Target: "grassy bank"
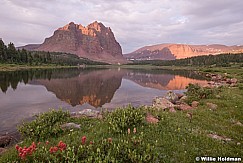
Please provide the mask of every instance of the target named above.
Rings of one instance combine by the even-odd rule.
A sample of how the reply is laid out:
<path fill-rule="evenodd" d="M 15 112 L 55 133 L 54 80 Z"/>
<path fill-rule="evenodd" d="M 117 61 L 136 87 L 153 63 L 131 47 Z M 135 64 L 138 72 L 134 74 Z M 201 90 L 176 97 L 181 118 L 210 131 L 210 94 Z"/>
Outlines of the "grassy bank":
<path fill-rule="evenodd" d="M 46 64 L 40 65 L 26 65 L 10 64 L 0 64 L 0 71 L 14 71 L 19 70 L 34 69 L 46 69 L 51 68 L 49 69 L 58 68 L 63 68 L 78 67 L 76 66 L 64 66 L 56 65 L 48 64 L 44 65 Z"/>
<path fill-rule="evenodd" d="M 18 151 L 13 146 L 0 157 L 0 162 L 77 162 L 146 162 L 196 162 L 195 158 L 200 156 L 223 157 L 243 157 L 243 149 L 243 101 L 243 74 L 240 68 L 204 68 L 201 72 L 210 73 L 215 73 L 226 74 L 230 77 L 236 77 L 238 80 L 236 87 L 227 87 L 215 88 L 211 91 L 201 92 L 209 94 L 208 98 L 198 98 L 199 104 L 197 109 L 185 111 L 178 111 L 174 113 L 166 111 L 160 111 L 154 108 L 147 107 L 133 108 L 129 106 L 125 108 L 119 109 L 111 113 L 104 113 L 103 119 L 80 117 L 71 117 L 68 112 L 58 111 L 52 111 L 42 114 L 34 121 L 23 125 L 20 130 L 24 138 L 23 142 L 19 143 L 17 147 Z M 67 122 L 71 122 L 80 125 L 80 129 L 63 129 L 59 126 Z M 158 124 L 151 124 L 146 122 L 145 117 L 148 113 L 159 119 Z M 210 109 L 207 104 L 208 102 L 218 105 L 217 109 Z M 195 98 L 198 94 L 193 91 L 188 96 Z M 24 151 L 19 149 L 26 147 Z"/>
<path fill-rule="evenodd" d="M 10 149 L 0 158 L 0 162 L 11 162 L 15 161 L 30 162 L 73 162 L 78 160 L 82 162 L 96 162 L 101 161 L 105 162 L 109 161 L 114 162 L 194 162 L 197 156 L 228 157 L 242 157 L 243 153 L 243 129 L 242 125 L 243 109 L 243 90 L 237 87 L 235 88 L 222 88 L 217 97 L 213 97 L 209 99 L 202 99 L 198 108 L 194 110 L 186 111 L 178 111 L 175 113 L 164 111 L 159 111 L 155 109 L 146 107 L 142 107 L 134 109 L 128 106 L 127 108 L 117 110 L 112 113 L 104 115 L 103 119 L 94 119 L 82 117 L 78 118 L 70 117 L 69 113 L 58 111 L 53 111 L 43 114 L 35 121 L 24 125 L 20 130 L 25 138 L 23 142 L 18 145 L 22 147 L 27 147 L 31 146 L 32 142 L 35 142 L 36 146 L 32 154 L 27 156 L 22 159 L 17 155 L 19 154 L 14 147 Z M 62 130 L 59 126 L 66 122 L 72 122 L 80 125 L 80 129 L 74 129 Z M 157 124 L 150 124 L 146 123 L 144 117 L 148 112 L 160 120 Z M 210 102 L 218 105 L 218 110 L 210 110 L 205 103 Z M 220 136 L 223 139 L 215 139 L 209 136 L 209 134 Z M 190 121 L 187 115 L 189 111 L 192 115 L 192 120 Z M 130 128 L 130 135 L 128 129 L 128 128 Z"/>

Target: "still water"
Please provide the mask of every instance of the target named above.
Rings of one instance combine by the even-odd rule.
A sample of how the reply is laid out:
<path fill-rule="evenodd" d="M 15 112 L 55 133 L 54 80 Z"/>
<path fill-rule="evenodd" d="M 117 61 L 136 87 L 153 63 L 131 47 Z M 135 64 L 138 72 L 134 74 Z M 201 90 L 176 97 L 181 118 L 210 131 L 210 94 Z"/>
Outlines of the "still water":
<path fill-rule="evenodd" d="M 84 109 L 102 109 L 100 108 L 112 109 L 130 104 L 135 106 L 144 105 L 151 105 L 154 97 L 163 95 L 169 90 L 173 90 L 176 92 L 182 92 L 189 83 L 196 83 L 203 84 L 207 81 L 202 77 L 190 71 L 147 70 L 121 69 L 55 69 L 53 70 L 49 69 L 47 70 L 32 70 L 8 72 L 0 72 L 0 125 L 0 135 L 6 132 L 10 132 L 16 129 L 16 125 L 38 113 L 47 111 L 51 108 L 55 109 L 62 108 L 71 112 L 75 112 Z"/>

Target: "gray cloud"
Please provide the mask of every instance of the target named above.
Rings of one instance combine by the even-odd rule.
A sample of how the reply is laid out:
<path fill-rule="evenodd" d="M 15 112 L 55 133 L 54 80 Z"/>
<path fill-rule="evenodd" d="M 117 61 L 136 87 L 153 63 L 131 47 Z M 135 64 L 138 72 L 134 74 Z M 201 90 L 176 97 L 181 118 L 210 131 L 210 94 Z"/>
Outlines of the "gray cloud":
<path fill-rule="evenodd" d="M 105 26 L 110 26 L 123 49 L 124 53 L 130 52 L 142 46 L 147 45 L 170 42 L 177 43 L 186 43 L 201 44 L 218 43 L 230 45 L 238 44 L 242 44 L 243 40 L 242 32 L 243 34 L 243 13 L 242 11 L 243 1 L 239 0 L 206 0 L 202 1 L 188 0 L 67 0 L 26 0 L 22 1 L 16 0 L 2 0 L 0 3 L 0 36 L 6 43 L 12 41 L 18 46 L 30 43 L 40 43 L 44 41 L 44 38 L 51 36 L 56 28 L 63 26 L 71 21 L 85 25 L 97 20 L 103 22 Z"/>

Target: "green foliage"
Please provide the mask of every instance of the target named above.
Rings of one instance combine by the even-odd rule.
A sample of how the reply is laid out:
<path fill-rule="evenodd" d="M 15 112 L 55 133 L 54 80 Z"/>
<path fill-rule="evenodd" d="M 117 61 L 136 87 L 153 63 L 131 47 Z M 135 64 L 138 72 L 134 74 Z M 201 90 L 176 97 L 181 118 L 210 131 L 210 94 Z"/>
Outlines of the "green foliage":
<path fill-rule="evenodd" d="M 1 39 L 0 41 L 0 63 L 20 64 L 39 65 L 47 64 L 66 65 L 81 65 L 83 64 L 88 65 L 92 65 L 96 64 L 103 65 L 107 63 L 92 61 L 86 58 L 81 58 L 76 55 L 67 53 L 57 52 L 34 51 L 28 51 L 24 49 L 18 49 L 17 51 L 13 43 L 9 43 L 7 47 L 5 46 L 3 41 Z"/>
<path fill-rule="evenodd" d="M 133 128 L 140 125 L 143 122 L 145 115 L 142 109 L 140 108 L 135 108 L 130 105 L 125 109 L 120 109 L 122 108 L 117 109 L 111 113 L 108 114 L 105 118 L 109 125 L 110 132 L 111 131 L 115 133 L 124 133 L 129 128 Z"/>
<path fill-rule="evenodd" d="M 191 83 L 186 87 L 187 91 L 187 92 L 184 93 L 188 96 L 187 97 L 186 103 L 187 101 L 190 105 L 192 101 L 197 101 L 201 99 L 206 99 L 213 98 L 215 94 L 216 95 L 220 90 L 220 88 L 214 88 L 202 87 L 197 84 L 191 84 Z"/>
<path fill-rule="evenodd" d="M 243 53 L 236 54 L 232 54 L 228 53 L 229 54 L 210 55 L 198 56 L 182 59 L 170 60 L 149 60 L 139 61 L 135 61 L 132 63 L 131 64 L 139 65 L 150 64 L 158 66 L 204 66 L 206 65 L 211 66 L 230 67 L 231 65 L 231 63 L 242 63 L 243 61 Z"/>
<path fill-rule="evenodd" d="M 66 122 L 70 116 L 69 112 L 64 112 L 61 110 L 57 110 L 59 111 L 52 110 L 52 111 L 44 113 L 37 115 L 37 118 L 34 120 L 30 122 L 25 123 L 24 122 L 22 126 L 18 127 L 19 132 L 21 133 L 23 137 L 32 139 L 33 140 L 44 140 L 50 137 L 56 137 L 64 131 L 60 128 L 60 124 Z"/>

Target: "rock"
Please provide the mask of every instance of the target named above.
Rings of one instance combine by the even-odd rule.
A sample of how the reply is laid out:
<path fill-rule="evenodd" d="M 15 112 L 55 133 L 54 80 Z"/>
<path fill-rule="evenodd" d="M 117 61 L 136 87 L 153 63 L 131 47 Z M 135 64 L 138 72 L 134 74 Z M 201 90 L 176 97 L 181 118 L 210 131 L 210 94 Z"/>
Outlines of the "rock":
<path fill-rule="evenodd" d="M 171 107 L 174 107 L 174 104 L 170 102 L 170 101 L 165 98 L 161 97 L 163 98 L 160 98 L 156 97 L 153 101 L 153 105 L 152 106 L 157 108 L 159 111 L 160 109 L 164 110 Z"/>
<path fill-rule="evenodd" d="M 236 84 L 238 80 L 236 78 L 232 78 L 231 80 L 231 84 L 232 83 Z"/>
<path fill-rule="evenodd" d="M 179 93 L 175 93 L 178 98 L 181 99 L 184 95 Z"/>
<path fill-rule="evenodd" d="M 181 97 L 179 101 L 181 102 L 185 102 L 187 100 L 187 96 L 182 96 L 184 97 Z"/>
<path fill-rule="evenodd" d="M 159 120 L 150 114 L 147 114 L 146 117 L 146 121 L 147 123 L 156 124 L 160 121 Z"/>
<path fill-rule="evenodd" d="M 181 103 L 178 107 L 179 110 L 184 110 L 182 111 L 186 110 L 189 110 L 194 109 L 192 107 L 184 103 L 182 105 Z"/>
<path fill-rule="evenodd" d="M 212 103 L 206 103 L 206 104 L 209 108 L 211 110 L 216 110 L 217 109 L 217 105 Z"/>
<path fill-rule="evenodd" d="M 208 136 L 214 139 L 227 141 L 231 141 L 233 139 L 229 138 L 225 137 L 226 136 L 221 136 L 214 134 L 208 134 Z"/>
<path fill-rule="evenodd" d="M 173 108 L 175 107 L 170 107 L 169 110 L 169 112 L 175 112 L 177 111 Z"/>
<path fill-rule="evenodd" d="M 219 99 L 222 97 L 219 95 L 214 96 Z"/>
<path fill-rule="evenodd" d="M 90 109 L 84 109 L 84 110 L 77 112 L 71 113 L 72 118 L 73 117 L 77 117 L 78 118 L 84 116 L 91 118 L 102 118 L 102 116 L 99 111 Z"/>
<path fill-rule="evenodd" d="M 198 107 L 199 103 L 198 101 L 193 101 L 191 105 L 194 109 L 195 108 Z"/>
<path fill-rule="evenodd" d="M 5 135 L 7 136 L 0 136 L 0 147 L 5 147 L 9 145 L 12 139 L 12 137 L 10 136 Z"/>
<path fill-rule="evenodd" d="M 0 148 L 0 155 L 1 155 L 7 150 L 5 148 Z"/>
<path fill-rule="evenodd" d="M 175 104 L 177 100 L 178 101 L 179 100 L 178 96 L 172 91 L 168 91 L 165 96 L 165 98 L 171 102 L 171 103 Z"/>
<path fill-rule="evenodd" d="M 242 123 L 238 121 L 236 124 L 236 125 L 243 126 L 243 124 Z"/>
<path fill-rule="evenodd" d="M 123 57 L 122 52 L 121 46 L 116 40 L 112 31 L 110 27 L 106 27 L 101 23 L 96 21 L 85 27 L 80 24 L 76 24 L 72 22 L 56 30 L 52 36 L 48 38 L 46 38 L 43 44 L 42 44 L 31 50 L 40 51 L 61 52 L 75 54 L 80 57 L 87 58 L 92 60 L 115 64 L 123 63 L 127 63 L 127 60 Z M 29 46 L 25 46 L 25 48 L 27 47 Z"/>
<path fill-rule="evenodd" d="M 71 123 L 64 123 L 66 124 L 62 124 L 61 127 L 63 130 L 68 129 L 80 129 L 80 125 L 79 124 Z"/>
<path fill-rule="evenodd" d="M 161 44 L 157 45 L 152 45 L 140 48 L 140 49 L 136 50 L 133 52 L 125 55 L 128 59 L 132 59 L 153 60 L 167 60 L 180 59 L 190 57 L 203 55 L 208 54 L 218 54 L 220 49 L 221 54 L 222 53 L 234 53 L 235 51 L 239 51 L 239 47 L 226 46 L 218 47 L 218 45 L 200 45 L 180 44 Z M 242 48 L 240 48 L 241 50 L 242 52 Z"/>

